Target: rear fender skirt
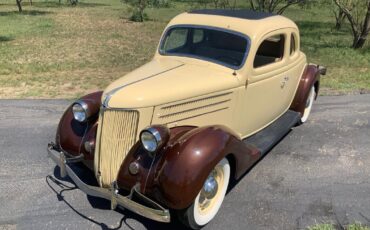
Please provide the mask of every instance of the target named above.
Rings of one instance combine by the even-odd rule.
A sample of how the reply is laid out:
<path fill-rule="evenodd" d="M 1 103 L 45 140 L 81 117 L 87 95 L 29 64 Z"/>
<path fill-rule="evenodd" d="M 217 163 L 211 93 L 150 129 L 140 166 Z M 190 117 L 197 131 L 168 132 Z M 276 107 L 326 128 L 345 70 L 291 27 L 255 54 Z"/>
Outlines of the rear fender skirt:
<path fill-rule="evenodd" d="M 147 153 L 136 154 L 136 160 L 140 165 L 140 170 L 148 175 L 137 175 L 136 183 L 145 183 L 145 186 L 141 186 L 142 192 L 151 197 L 165 206 L 174 209 L 182 209 L 187 207 L 192 203 L 202 187 L 204 182 L 212 170 L 220 160 L 226 157 L 232 157 L 235 169 L 235 178 L 239 178 L 245 172 L 260 158 L 260 152 L 256 149 L 243 143 L 232 131 L 223 126 L 209 126 L 205 127 L 179 130 L 178 126 L 177 132 L 163 149 L 154 156 L 153 161 L 150 161 Z M 126 157 L 118 175 L 118 187 L 128 189 L 134 182 L 134 177 L 128 171 L 129 164 L 135 159 L 132 157 Z M 137 151 L 143 151 L 141 147 L 136 146 Z M 132 181 L 128 185 L 127 181 Z"/>
<path fill-rule="evenodd" d="M 305 105 L 310 92 L 311 87 L 315 85 L 316 97 L 317 97 L 319 91 L 320 81 L 320 75 L 322 74 L 320 69 L 319 66 L 310 64 L 311 65 L 307 65 L 303 73 L 301 78 L 294 98 L 292 104 L 291 102 L 290 110 L 292 110 L 301 113 L 302 116 L 303 114 L 305 109 Z"/>
<path fill-rule="evenodd" d="M 92 93 L 85 96 L 80 99 L 89 105 L 90 111 L 94 111 L 94 113 L 90 119 L 86 123 L 81 123 L 75 120 L 73 116 L 72 107 L 73 104 L 70 105 L 64 113 L 60 120 L 57 130 L 56 137 L 56 146 L 62 151 L 70 155 L 76 156 L 83 152 L 86 160 L 90 160 L 93 159 L 93 152 L 89 153 L 85 150 L 84 145 L 85 141 L 89 141 L 95 143 L 96 134 L 98 118 L 98 113 L 101 103 L 102 90 L 98 92 Z"/>

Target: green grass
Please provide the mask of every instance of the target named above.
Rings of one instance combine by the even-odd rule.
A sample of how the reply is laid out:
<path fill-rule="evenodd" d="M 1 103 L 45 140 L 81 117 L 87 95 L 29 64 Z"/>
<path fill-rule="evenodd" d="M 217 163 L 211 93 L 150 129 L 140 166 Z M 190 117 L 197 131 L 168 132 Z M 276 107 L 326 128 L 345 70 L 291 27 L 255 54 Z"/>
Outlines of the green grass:
<path fill-rule="evenodd" d="M 317 224 L 313 226 L 308 228 L 308 230 L 336 230 L 336 229 L 333 224 Z M 359 223 L 353 223 L 355 224 L 351 224 L 347 226 L 345 226 L 345 228 L 347 230 L 370 230 L 370 228 Z"/>
<path fill-rule="evenodd" d="M 349 24 L 345 24 L 340 31 L 334 30 L 334 21 L 332 13 L 329 6 L 325 8 L 315 8 L 311 10 L 305 10 L 299 11 L 299 16 L 296 8 L 288 9 L 285 15 L 294 20 L 300 28 L 301 36 L 301 45 L 302 49 L 306 54 L 310 62 L 325 65 L 328 69 L 328 75 L 322 79 L 322 92 L 325 94 L 345 94 L 370 92 L 370 37 L 364 48 L 360 50 L 355 50 L 350 47 L 352 40 Z"/>
<path fill-rule="evenodd" d="M 14 0 L 3 0 L 0 4 L 0 98 L 74 98 L 92 91 L 105 88 L 109 83 L 148 61 L 152 58 L 163 29 L 172 17 L 193 7 L 184 3 L 172 2 L 170 8 L 156 9 L 152 8 L 146 9 L 150 20 L 144 23 L 134 23 L 127 20 L 130 16 L 127 11 L 127 7 L 118 0 L 80 0 L 79 6 L 73 7 L 68 5 L 66 0 L 62 4 L 58 4 L 58 0 L 34 0 L 33 6 L 29 6 L 28 1 L 24 1 L 24 12 L 19 14 Z M 310 62 L 321 64 L 328 67 L 328 75 L 322 79 L 322 94 L 342 94 L 366 92 L 370 92 L 370 46 L 368 41 L 363 50 L 354 50 L 349 47 L 352 39 L 349 30 L 349 26 L 345 25 L 341 31 L 333 30 L 334 20 L 331 9 L 327 7 L 307 9 L 296 7 L 287 10 L 285 15 L 294 20 L 301 29 L 301 45 Z M 239 7 L 247 5 L 247 1 L 240 1 Z"/>
<path fill-rule="evenodd" d="M 319 224 L 315 225 L 311 227 L 308 228 L 308 230 L 335 230 L 334 226 L 331 224 Z"/>

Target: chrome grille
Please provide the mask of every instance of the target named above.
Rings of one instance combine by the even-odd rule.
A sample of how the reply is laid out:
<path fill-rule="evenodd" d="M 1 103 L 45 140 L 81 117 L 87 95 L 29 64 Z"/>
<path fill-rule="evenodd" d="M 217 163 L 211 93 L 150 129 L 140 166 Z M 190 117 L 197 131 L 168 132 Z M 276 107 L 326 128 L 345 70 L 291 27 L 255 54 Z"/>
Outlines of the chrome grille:
<path fill-rule="evenodd" d="M 98 135 L 100 135 L 96 137 L 101 139 L 97 141 L 98 145 L 96 147 L 95 157 L 99 159 L 95 161 L 98 166 L 94 168 L 98 170 L 98 180 L 102 187 L 109 187 L 116 178 L 121 164 L 129 151 L 136 141 L 137 130 L 139 117 L 139 112 L 132 110 L 114 110 L 110 109 L 105 111 L 101 114 Z"/>

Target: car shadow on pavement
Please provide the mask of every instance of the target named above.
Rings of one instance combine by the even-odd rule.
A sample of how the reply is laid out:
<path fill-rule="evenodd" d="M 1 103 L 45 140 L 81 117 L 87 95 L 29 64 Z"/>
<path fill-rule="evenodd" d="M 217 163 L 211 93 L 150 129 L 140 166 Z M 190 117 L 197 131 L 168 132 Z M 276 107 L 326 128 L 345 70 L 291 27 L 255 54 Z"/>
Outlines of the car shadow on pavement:
<path fill-rule="evenodd" d="M 257 165 L 266 157 L 267 157 L 272 150 L 283 141 L 284 141 L 285 138 L 290 135 L 290 134 L 293 130 L 294 129 L 290 129 L 280 140 L 276 143 L 260 158 L 245 172 L 237 179 L 230 177 L 230 180 L 229 185 L 227 190 L 227 194 L 232 191 L 245 176 Z M 232 174 L 234 173 L 236 172 L 232 172 Z"/>
<path fill-rule="evenodd" d="M 108 227 L 108 224 L 101 222 L 97 221 L 78 210 L 68 201 L 64 198 L 63 193 L 66 192 L 78 189 L 78 188 L 69 177 L 62 178 L 60 174 L 60 170 L 57 165 L 54 169 L 54 174 L 46 176 L 45 180 L 50 189 L 56 194 L 58 201 L 62 201 L 74 212 L 82 218 L 91 222 L 101 227 L 102 230 L 109 230 L 124 229 L 126 228 L 134 230 L 135 228 L 128 223 L 128 220 L 134 220 L 140 223 L 147 229 L 157 229 L 170 230 L 174 229 L 181 230 L 186 228 L 178 222 L 176 218 L 172 218 L 171 223 L 167 224 L 154 221 L 150 220 L 128 210 L 118 207 L 115 211 L 123 215 L 117 227 Z M 104 199 L 91 196 L 87 195 L 87 199 L 91 205 L 95 209 L 110 210 L 110 202 Z"/>

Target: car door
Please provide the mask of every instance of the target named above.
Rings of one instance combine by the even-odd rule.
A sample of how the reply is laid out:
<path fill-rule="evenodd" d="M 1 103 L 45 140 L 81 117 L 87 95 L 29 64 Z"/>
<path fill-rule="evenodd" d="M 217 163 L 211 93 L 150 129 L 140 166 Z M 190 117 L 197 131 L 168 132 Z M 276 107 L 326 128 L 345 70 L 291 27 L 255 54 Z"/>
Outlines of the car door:
<path fill-rule="evenodd" d="M 252 69 L 248 78 L 248 83 L 242 95 L 244 121 L 242 122 L 244 134 L 241 136 L 246 137 L 262 129 L 274 121 L 288 109 L 297 85 L 299 76 L 292 76 L 291 71 L 290 47 L 290 33 L 288 29 L 274 31 L 267 34 L 260 39 L 256 52 L 249 56 L 254 58 Z"/>

